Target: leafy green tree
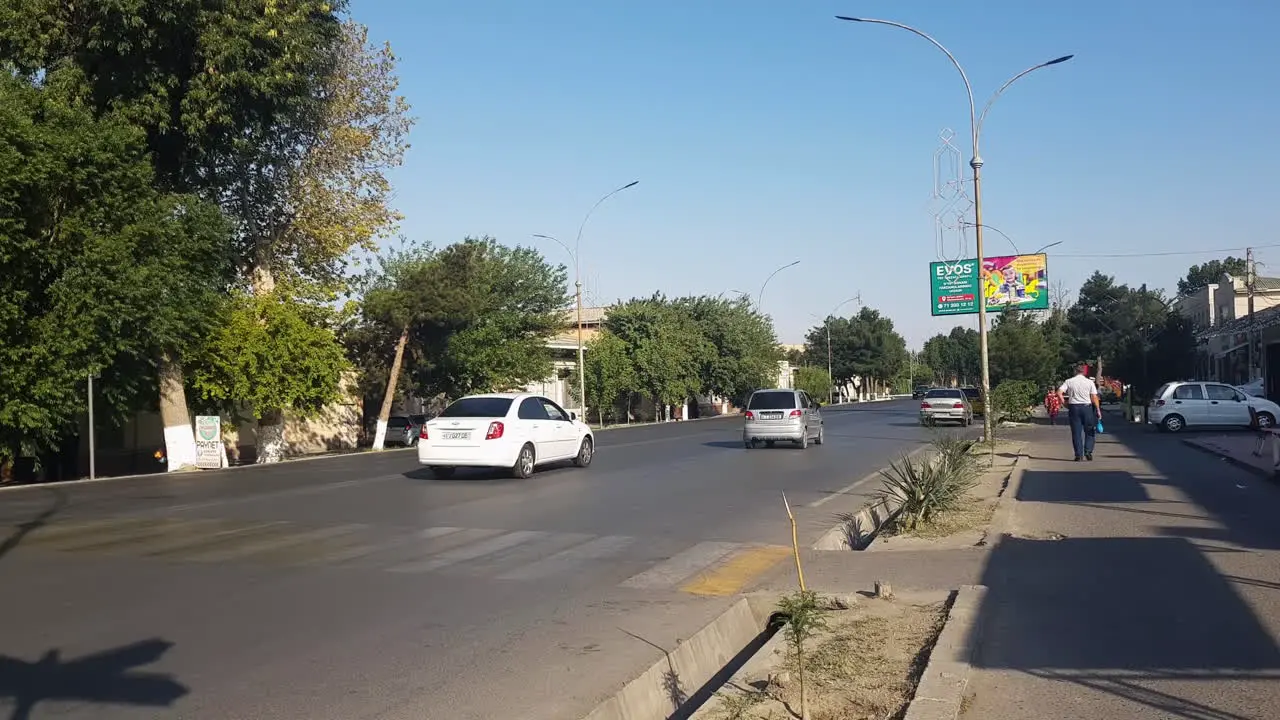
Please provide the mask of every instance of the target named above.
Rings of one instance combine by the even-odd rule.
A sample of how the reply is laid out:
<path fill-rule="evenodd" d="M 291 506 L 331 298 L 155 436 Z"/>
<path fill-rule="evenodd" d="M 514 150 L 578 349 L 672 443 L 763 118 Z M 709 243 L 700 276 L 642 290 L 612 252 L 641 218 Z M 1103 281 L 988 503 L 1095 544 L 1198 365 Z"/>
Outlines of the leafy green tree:
<path fill-rule="evenodd" d="M 564 310 L 570 302 L 566 290 L 567 271 L 563 265 L 550 265 L 535 248 L 502 246 L 491 238 L 469 238 L 438 251 L 428 270 L 408 277 L 421 288 L 413 292 L 425 297 L 434 292 L 437 309 L 412 323 L 407 346 L 410 352 L 410 374 L 420 395 L 430 397 L 441 395 L 454 398 L 474 392 L 512 390 L 550 376 L 553 368 L 547 341 L 564 327 Z"/>
<path fill-rule="evenodd" d="M 85 406 L 84 385 L 89 372 L 100 375 L 99 415 L 119 420 L 144 405 L 155 380 L 156 348 L 181 342 L 200 329 L 204 307 L 213 303 L 230 270 L 229 258 L 217 252 L 226 227 L 217 210 L 193 198 L 156 192 L 142 132 L 114 117 L 97 118 L 81 105 L 67 102 L 65 96 L 8 73 L 0 81 L 0 455 L 49 449 L 72 430 L 73 418 Z"/>
<path fill-rule="evenodd" d="M 829 379 L 826 369 L 812 366 L 802 366 L 794 369 L 793 381 L 796 388 L 805 392 L 813 399 L 823 402 L 828 401 L 833 386 Z"/>
<path fill-rule="evenodd" d="M 829 318 L 825 323 L 810 330 L 806 338 L 806 355 L 815 358 L 827 356 L 828 326 L 830 334 L 832 374 L 837 384 L 844 385 L 854 378 L 891 384 L 908 360 L 905 340 L 896 331 L 891 320 L 873 308 L 864 307 L 852 318 Z"/>
<path fill-rule="evenodd" d="M 625 401 L 634 393 L 641 389 L 632 360 L 631 351 L 626 342 L 609 331 L 603 330 L 586 346 L 584 370 L 587 399 L 586 406 L 595 409 L 599 424 L 604 425 L 606 417 L 612 415 L 620 402 Z M 572 392 L 575 399 L 580 392 L 574 384 Z"/>
<path fill-rule="evenodd" d="M 664 408 L 683 403 L 703 390 L 701 371 L 716 353 L 715 345 L 704 336 L 696 322 L 658 293 L 648 299 L 634 299 L 611 308 L 605 320 L 605 328 L 625 342 L 630 349 L 638 386 Z"/>
<path fill-rule="evenodd" d="M 673 304 L 673 310 L 686 314 L 697 326 L 701 334 L 714 348 L 714 352 L 707 355 L 700 369 L 700 389 L 702 393 L 722 397 L 741 403 L 756 389 L 773 385 L 777 374 L 778 364 L 782 357 L 771 320 L 756 311 L 748 298 L 729 300 L 703 296 L 677 299 Z"/>
<path fill-rule="evenodd" d="M 1009 310 L 999 315 L 988 337 L 991 383 L 994 388 L 1007 381 L 1028 381 L 1042 386 L 1052 382 L 1058 370 L 1059 357 L 1054 348 L 1046 340 L 1044 329 L 1034 313 Z"/>
<path fill-rule="evenodd" d="M 1219 282 L 1223 274 L 1228 274 L 1238 278 L 1244 279 L 1248 271 L 1246 259 L 1232 256 L 1220 260 L 1216 259 L 1202 264 L 1192 265 L 1183 278 L 1178 280 L 1176 293 L 1180 296 L 1190 294 L 1207 286 Z"/>

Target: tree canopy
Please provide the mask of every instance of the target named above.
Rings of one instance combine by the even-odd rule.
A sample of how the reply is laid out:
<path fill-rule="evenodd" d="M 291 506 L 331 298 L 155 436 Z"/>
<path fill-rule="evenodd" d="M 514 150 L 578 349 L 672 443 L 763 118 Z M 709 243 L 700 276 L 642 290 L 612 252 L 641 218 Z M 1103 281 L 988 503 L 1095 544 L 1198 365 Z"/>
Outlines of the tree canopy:
<path fill-rule="evenodd" d="M 1207 286 L 1219 282 L 1223 274 L 1227 274 L 1243 279 L 1247 275 L 1247 259 L 1229 256 L 1223 259 L 1216 259 L 1200 264 L 1192 265 L 1188 270 L 1185 276 L 1177 282 L 1177 292 L 1179 296 L 1190 294 Z"/>

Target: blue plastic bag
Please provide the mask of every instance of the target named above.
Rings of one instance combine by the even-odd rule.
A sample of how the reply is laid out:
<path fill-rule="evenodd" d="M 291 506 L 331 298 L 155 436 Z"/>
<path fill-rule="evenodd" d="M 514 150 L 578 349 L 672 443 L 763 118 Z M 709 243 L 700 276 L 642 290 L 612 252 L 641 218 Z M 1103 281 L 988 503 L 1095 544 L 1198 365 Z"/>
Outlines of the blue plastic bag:
<path fill-rule="evenodd" d="M 1097 434 L 1103 434 L 1104 430 L 1103 421 L 1099 419 L 1095 428 Z"/>

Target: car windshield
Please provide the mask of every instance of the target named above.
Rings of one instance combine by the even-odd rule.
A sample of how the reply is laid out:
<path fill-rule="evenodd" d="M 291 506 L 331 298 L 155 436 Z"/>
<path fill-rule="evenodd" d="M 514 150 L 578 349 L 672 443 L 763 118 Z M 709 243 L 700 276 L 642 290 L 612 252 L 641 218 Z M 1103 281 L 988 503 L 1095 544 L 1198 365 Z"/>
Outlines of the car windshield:
<path fill-rule="evenodd" d="M 797 407 L 795 393 L 788 391 L 768 391 L 754 393 L 750 400 L 748 410 L 772 410 L 793 409 Z"/>
<path fill-rule="evenodd" d="M 483 417 L 506 417 L 513 401 L 511 398 L 491 397 L 467 397 L 450 404 L 438 417 L 462 418 Z"/>
<path fill-rule="evenodd" d="M 388 422 L 388 426 L 394 428 L 403 428 L 409 426 L 410 423 L 407 417 L 398 416 L 389 418 Z"/>
<path fill-rule="evenodd" d="M 961 399 L 965 397 L 964 392 L 960 390 L 944 389 L 935 389 L 930 391 L 925 395 L 926 399 Z"/>

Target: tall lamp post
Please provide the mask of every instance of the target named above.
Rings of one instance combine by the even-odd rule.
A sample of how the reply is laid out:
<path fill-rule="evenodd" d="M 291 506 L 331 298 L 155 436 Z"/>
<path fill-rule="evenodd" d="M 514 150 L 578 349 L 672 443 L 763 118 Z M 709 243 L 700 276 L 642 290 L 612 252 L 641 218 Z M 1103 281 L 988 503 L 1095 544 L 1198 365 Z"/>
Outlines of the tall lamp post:
<path fill-rule="evenodd" d="M 569 253 L 574 265 L 574 277 L 577 329 L 577 364 L 582 421 L 586 423 L 585 370 L 584 360 L 582 283 L 580 273 L 580 244 L 585 226 L 597 208 L 611 197 L 638 184 L 639 179 L 619 187 L 601 197 L 588 211 L 581 222 L 572 249 L 566 244 L 553 236 L 535 233 L 534 237 L 551 240 L 562 246 Z"/>
<path fill-rule="evenodd" d="M 826 330 L 828 351 L 828 359 L 829 405 L 834 403 L 834 390 L 833 359 L 832 342 L 830 326 L 830 321 L 837 311 L 847 303 L 856 301 L 861 303 L 860 293 L 853 297 L 846 299 L 838 304 L 829 312 L 824 320 L 824 325 Z"/>
<path fill-rule="evenodd" d="M 974 216 L 976 259 L 980 274 L 984 258 L 981 194 L 981 169 L 983 161 L 980 155 L 980 134 L 983 123 L 994 102 L 1016 81 L 1036 70 L 1069 61 L 1075 55 L 1066 55 L 1033 66 L 1015 75 L 998 88 L 989 99 L 980 114 L 976 110 L 972 87 L 965 71 L 954 55 L 930 35 L 913 27 L 889 20 L 836 16 L 837 20 L 884 25 L 908 31 L 926 40 L 945 54 L 960 74 L 966 89 L 970 109 L 972 157 L 969 164 L 972 170 L 974 193 Z M 985 279 L 980 278 L 981 288 L 978 304 L 979 342 L 981 370 L 981 389 L 984 406 L 989 406 L 990 381 L 985 289 Z M 992 438 L 992 421 L 990 413 L 983 413 L 984 437 L 989 443 Z"/>

